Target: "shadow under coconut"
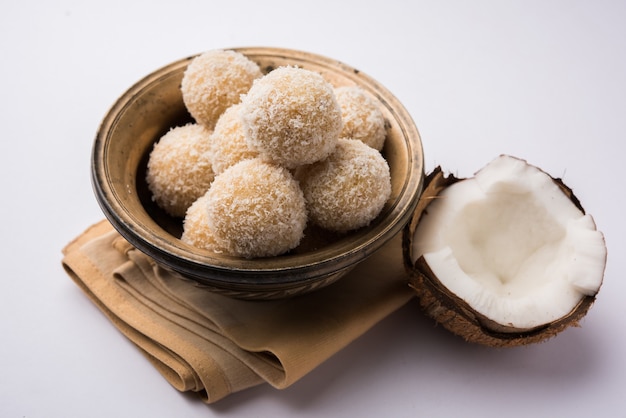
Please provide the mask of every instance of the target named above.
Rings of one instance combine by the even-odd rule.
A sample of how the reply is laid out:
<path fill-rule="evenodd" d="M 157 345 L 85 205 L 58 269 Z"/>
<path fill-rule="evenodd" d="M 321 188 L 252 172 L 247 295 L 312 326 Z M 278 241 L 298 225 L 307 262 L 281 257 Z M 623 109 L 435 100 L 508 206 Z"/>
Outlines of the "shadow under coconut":
<path fill-rule="evenodd" d="M 529 345 L 505 348 L 494 348 L 467 342 L 426 318 L 428 325 L 420 320 L 418 332 L 423 334 L 422 356 L 437 362 L 439 370 L 449 369 L 453 374 L 460 377 L 469 376 L 485 381 L 503 382 L 510 377 L 517 386 L 527 381 L 533 386 L 538 381 L 546 381 L 566 387 L 576 385 L 578 381 L 589 378 L 601 359 L 600 347 L 602 346 L 601 336 L 584 331 L 584 319 L 581 327 L 570 327 L 551 339 Z"/>

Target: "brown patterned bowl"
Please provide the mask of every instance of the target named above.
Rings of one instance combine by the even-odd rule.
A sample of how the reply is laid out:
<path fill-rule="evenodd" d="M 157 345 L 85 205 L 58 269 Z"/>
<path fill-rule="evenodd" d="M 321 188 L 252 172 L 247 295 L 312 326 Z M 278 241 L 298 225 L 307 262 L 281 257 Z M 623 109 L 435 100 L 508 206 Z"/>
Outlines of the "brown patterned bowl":
<path fill-rule="evenodd" d="M 181 242 L 182 221 L 168 216 L 152 202 L 145 180 L 147 158 L 154 143 L 171 128 L 192 121 L 182 101 L 180 85 L 183 74 L 192 57 L 182 59 L 155 71 L 138 82 L 120 97 L 103 119 L 95 140 L 92 153 L 92 180 L 96 197 L 106 217 L 122 236 L 161 265 L 200 285 L 229 296 L 250 299 L 277 299 L 305 293 L 334 282 L 400 232 L 413 212 L 422 189 L 424 177 L 422 144 L 417 128 L 407 111 L 389 91 L 365 74 L 338 61 L 301 51 L 262 47 L 235 49 L 259 64 L 264 73 L 280 66 L 293 65 L 319 72 L 334 86 L 359 85 L 379 100 L 387 123 L 387 138 L 383 153 L 390 166 L 392 185 L 392 194 L 379 216 L 368 226 L 344 235 L 334 235 L 310 228 L 306 232 L 306 238 L 296 250 L 282 256 L 260 259 L 245 259 L 226 256 L 194 248 Z"/>

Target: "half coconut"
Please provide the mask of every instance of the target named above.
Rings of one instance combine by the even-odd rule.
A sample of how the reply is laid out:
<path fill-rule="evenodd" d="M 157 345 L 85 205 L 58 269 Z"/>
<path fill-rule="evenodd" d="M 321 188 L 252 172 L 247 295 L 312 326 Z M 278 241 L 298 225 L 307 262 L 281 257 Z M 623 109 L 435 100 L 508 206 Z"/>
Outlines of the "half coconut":
<path fill-rule="evenodd" d="M 451 175 L 445 176 L 439 167 L 427 177 L 424 191 L 414 216 L 404 231 L 403 242 L 404 260 L 410 275 L 410 284 L 417 292 L 422 308 L 441 325 L 469 341 L 496 347 L 515 346 L 542 341 L 579 322 L 592 305 L 602 284 L 607 254 L 604 238 L 571 190 L 560 180 L 518 158 L 504 155 L 494 160 L 469 179 L 458 179 Z"/>

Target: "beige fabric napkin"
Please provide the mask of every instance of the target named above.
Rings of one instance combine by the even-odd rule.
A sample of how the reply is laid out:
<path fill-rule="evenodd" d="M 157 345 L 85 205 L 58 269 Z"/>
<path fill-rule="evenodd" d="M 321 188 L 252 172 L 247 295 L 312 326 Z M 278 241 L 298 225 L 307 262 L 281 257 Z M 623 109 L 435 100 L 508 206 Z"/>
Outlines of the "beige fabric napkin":
<path fill-rule="evenodd" d="M 313 293 L 285 300 L 267 301 L 247 301 L 228 298 L 203 289 L 156 265 L 152 259 L 134 248 L 115 231 L 106 220 L 88 229 L 64 248 L 63 266 L 74 280 L 122 333 L 132 341 L 171 384 L 179 391 L 196 391 L 206 403 L 212 403 L 232 393 L 266 382 L 279 389 L 288 387 L 408 301 L 414 295 L 408 286 L 402 261 L 401 240 L 399 235 L 342 279 Z"/>

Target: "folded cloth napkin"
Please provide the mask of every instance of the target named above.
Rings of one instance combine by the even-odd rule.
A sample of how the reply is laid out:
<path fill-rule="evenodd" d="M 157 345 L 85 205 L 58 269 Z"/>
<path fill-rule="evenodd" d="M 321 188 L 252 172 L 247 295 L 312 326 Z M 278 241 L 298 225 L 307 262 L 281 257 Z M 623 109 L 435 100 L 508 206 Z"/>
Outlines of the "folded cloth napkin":
<path fill-rule="evenodd" d="M 196 391 L 206 403 L 212 403 L 230 394 L 265 382 L 279 389 L 288 387 L 408 301 L 414 295 L 408 286 L 402 260 L 401 239 L 399 235 L 337 282 L 311 293 L 289 299 L 266 301 L 248 301 L 229 298 L 204 289 L 159 266 L 149 257 L 137 250 L 118 234 L 107 221 L 101 221 L 88 229 L 64 248 L 63 266 L 70 276 L 123 334 L 132 341 L 171 384 L 179 391 Z"/>

